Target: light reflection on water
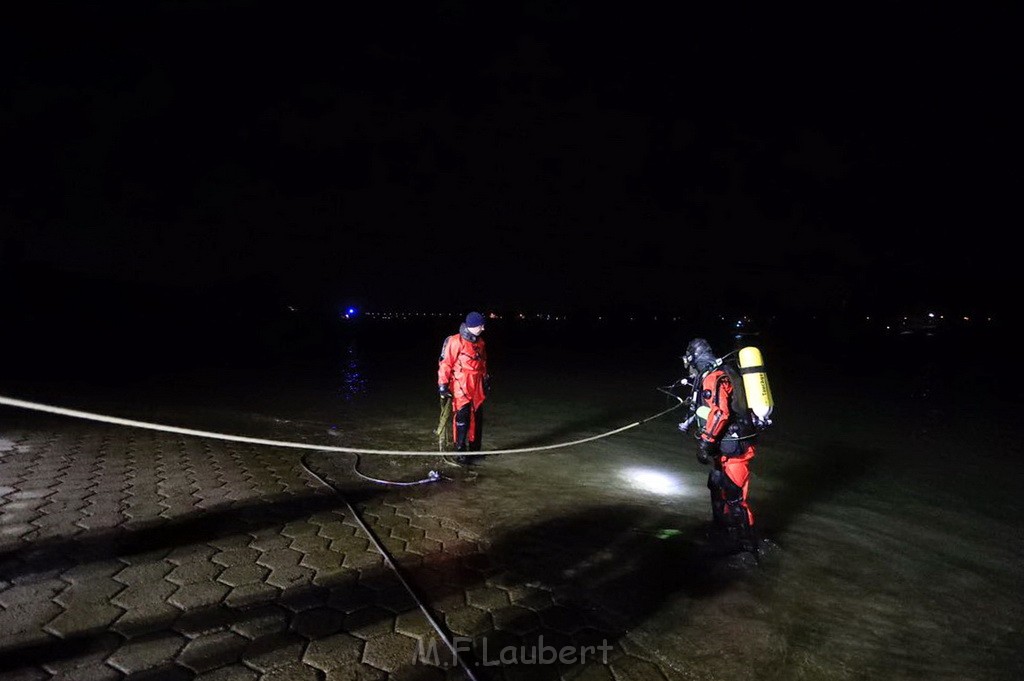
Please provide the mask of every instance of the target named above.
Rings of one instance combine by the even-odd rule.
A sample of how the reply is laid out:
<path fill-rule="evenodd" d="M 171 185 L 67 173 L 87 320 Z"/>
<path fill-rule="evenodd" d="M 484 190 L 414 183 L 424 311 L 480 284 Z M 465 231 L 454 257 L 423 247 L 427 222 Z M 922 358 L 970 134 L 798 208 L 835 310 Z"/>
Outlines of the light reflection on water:
<path fill-rule="evenodd" d="M 354 338 L 341 350 L 340 372 L 338 377 L 339 385 L 337 392 L 346 403 L 367 392 L 368 384 L 363 366 L 363 361 L 358 350 L 357 342 Z"/>
<path fill-rule="evenodd" d="M 682 481 L 677 477 L 665 472 L 648 468 L 629 467 L 621 472 L 621 477 L 634 488 L 640 490 L 663 496 L 680 496 L 686 493 L 686 488 Z"/>

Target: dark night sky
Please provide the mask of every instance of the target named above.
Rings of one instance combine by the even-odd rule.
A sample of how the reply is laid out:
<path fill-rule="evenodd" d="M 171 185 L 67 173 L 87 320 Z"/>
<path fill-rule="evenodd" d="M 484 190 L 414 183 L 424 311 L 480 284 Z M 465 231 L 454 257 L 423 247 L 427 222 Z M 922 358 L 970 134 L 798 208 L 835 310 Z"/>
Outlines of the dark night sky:
<path fill-rule="evenodd" d="M 117 288 L 171 287 L 191 294 L 244 290 L 298 300 L 357 300 L 375 309 L 570 308 L 639 304 L 652 310 L 721 305 L 790 309 L 928 305 L 990 308 L 1000 301 L 1016 257 L 1003 235 L 1017 217 L 1016 94 L 1021 82 L 1012 3 L 879 3 L 876 7 L 700 5 L 668 11 L 664 3 L 367 3 L 263 3 L 237 2 L 28 3 L 2 20 L 4 77 L 1 137 L 8 174 L 0 207 L 2 262 L 8 274 L 108 282 Z"/>

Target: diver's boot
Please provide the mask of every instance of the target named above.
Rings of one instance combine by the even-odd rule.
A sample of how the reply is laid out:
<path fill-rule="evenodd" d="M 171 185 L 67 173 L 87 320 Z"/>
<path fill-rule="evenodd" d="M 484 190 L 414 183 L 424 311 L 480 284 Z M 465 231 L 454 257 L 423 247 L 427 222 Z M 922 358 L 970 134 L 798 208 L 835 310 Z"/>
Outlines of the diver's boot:
<path fill-rule="evenodd" d="M 719 494 L 716 490 L 712 490 L 711 499 L 712 520 L 706 532 L 706 538 L 713 543 L 720 544 L 728 542 L 728 529 L 730 525 L 726 510 L 725 502 L 721 499 Z"/>
<path fill-rule="evenodd" d="M 455 426 L 455 451 L 459 453 L 454 457 L 454 461 L 460 465 L 468 465 L 470 457 L 465 454 L 467 450 L 468 428 L 468 421 L 459 421 L 457 418 Z"/>
<path fill-rule="evenodd" d="M 751 524 L 747 509 L 739 504 L 730 504 L 729 509 L 731 527 L 738 551 L 753 554 L 755 558 L 759 558 L 759 536 Z"/>
<path fill-rule="evenodd" d="M 718 555 L 731 553 L 734 542 L 730 534 L 730 529 L 728 525 L 716 519 L 707 524 L 704 536 L 706 543 L 706 548 L 714 555 Z"/>
<path fill-rule="evenodd" d="M 480 439 L 469 441 L 466 447 L 467 452 L 472 452 L 464 456 L 467 463 L 471 465 L 482 463 L 486 455 L 480 454 L 481 446 Z"/>
<path fill-rule="evenodd" d="M 460 446 L 456 445 L 456 452 L 461 452 L 454 457 L 454 461 L 458 464 L 462 466 L 466 466 L 470 464 L 470 460 L 472 457 L 467 456 L 464 452 L 466 451 L 464 445 Z"/>
<path fill-rule="evenodd" d="M 753 554 L 755 558 L 760 558 L 760 542 L 758 534 L 753 527 L 748 525 L 740 529 L 739 538 L 739 544 L 740 550 Z"/>

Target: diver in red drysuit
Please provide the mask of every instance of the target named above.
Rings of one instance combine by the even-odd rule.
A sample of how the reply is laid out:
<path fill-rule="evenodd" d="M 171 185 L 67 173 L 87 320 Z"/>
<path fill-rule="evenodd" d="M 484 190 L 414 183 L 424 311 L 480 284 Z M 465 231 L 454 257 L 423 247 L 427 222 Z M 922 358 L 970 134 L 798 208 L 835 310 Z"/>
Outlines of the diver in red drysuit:
<path fill-rule="evenodd" d="M 438 377 L 438 389 L 441 397 L 453 400 L 453 438 L 457 452 L 480 451 L 483 432 L 483 407 L 489 382 L 486 347 L 481 335 L 485 327 L 484 317 L 478 312 L 470 312 L 460 327 L 459 332 L 445 338 L 439 358 Z M 472 464 L 481 460 L 484 456 L 460 454 L 455 458 L 459 464 Z"/>

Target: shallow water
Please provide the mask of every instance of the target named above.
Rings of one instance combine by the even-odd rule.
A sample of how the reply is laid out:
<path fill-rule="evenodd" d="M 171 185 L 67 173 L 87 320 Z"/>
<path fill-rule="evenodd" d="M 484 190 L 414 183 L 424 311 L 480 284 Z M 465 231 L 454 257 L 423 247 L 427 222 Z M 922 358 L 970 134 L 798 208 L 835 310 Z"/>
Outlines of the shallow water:
<path fill-rule="evenodd" d="M 763 348 L 776 403 L 775 424 L 763 437 L 752 467 L 751 499 L 760 529 L 774 547 L 760 567 L 713 573 L 693 551 L 709 514 L 705 476 L 690 444 L 675 428 L 681 409 L 642 423 L 676 403 L 657 389 L 679 378 L 681 348 L 692 328 L 648 325 L 601 330 L 551 322 L 532 326 L 493 323 L 486 333 L 492 360 L 493 391 L 487 406 L 485 450 L 529 448 L 593 438 L 585 444 L 554 450 L 491 457 L 472 484 L 412 493 L 453 497 L 465 519 L 483 528 L 494 551 L 509 556 L 523 574 L 574 590 L 652 649 L 665 651 L 694 678 L 825 679 L 1016 679 L 1022 674 L 1024 569 L 1019 491 L 1024 473 L 1019 439 L 1006 436 L 1019 411 L 1020 398 L 997 390 L 974 369 L 945 361 L 982 342 L 958 338 L 878 337 L 831 347 L 802 348 L 782 334 L 753 339 Z M 5 366 L 4 395 L 66 407 L 202 430 L 335 446 L 423 452 L 437 449 L 436 358 L 448 321 L 364 323 L 303 343 L 277 337 L 251 343 L 131 344 L 132 352 L 87 353 L 103 344 L 88 344 L 58 361 L 39 355 Z M 423 457 L 322 455 L 321 465 L 393 480 L 415 480 L 437 461 Z M 640 423 L 606 438 L 603 433 Z"/>

